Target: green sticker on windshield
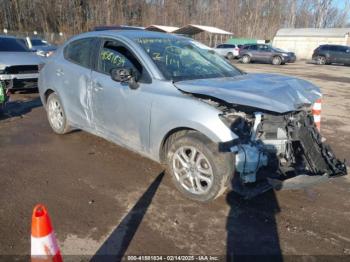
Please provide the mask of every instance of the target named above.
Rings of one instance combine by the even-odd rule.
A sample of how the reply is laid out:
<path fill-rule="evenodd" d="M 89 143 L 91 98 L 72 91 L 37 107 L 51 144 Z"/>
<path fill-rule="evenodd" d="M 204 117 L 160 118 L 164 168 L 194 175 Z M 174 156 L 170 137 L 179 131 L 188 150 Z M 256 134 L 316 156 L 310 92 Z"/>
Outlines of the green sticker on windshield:
<path fill-rule="evenodd" d="M 100 55 L 102 61 L 106 61 L 111 63 L 112 64 L 117 67 L 124 67 L 126 61 L 125 57 L 118 55 L 115 53 L 111 51 L 105 50 L 103 50 Z"/>

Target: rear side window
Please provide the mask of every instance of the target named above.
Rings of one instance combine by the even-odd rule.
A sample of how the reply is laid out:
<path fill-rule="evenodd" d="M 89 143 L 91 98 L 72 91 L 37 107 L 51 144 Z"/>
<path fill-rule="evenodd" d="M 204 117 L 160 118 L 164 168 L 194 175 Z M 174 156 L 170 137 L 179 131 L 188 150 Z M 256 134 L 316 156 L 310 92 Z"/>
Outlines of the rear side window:
<path fill-rule="evenodd" d="M 346 52 L 348 48 L 344 46 L 337 46 L 337 51 L 340 52 Z"/>
<path fill-rule="evenodd" d="M 64 52 L 64 58 L 72 62 L 88 68 L 92 68 L 91 55 L 93 53 L 95 46 L 94 47 L 94 42 L 95 42 L 93 38 L 83 38 L 85 39 L 80 39 L 72 42 L 65 47 Z"/>

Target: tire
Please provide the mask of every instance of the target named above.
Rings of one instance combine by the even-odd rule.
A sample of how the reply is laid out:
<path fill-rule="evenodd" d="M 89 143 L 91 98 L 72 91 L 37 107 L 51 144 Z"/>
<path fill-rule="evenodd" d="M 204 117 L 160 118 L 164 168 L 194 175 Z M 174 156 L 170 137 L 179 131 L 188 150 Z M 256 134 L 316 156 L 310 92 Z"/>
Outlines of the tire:
<path fill-rule="evenodd" d="M 250 63 L 251 59 L 252 58 L 248 55 L 243 55 L 242 60 L 243 63 L 246 64 Z"/>
<path fill-rule="evenodd" d="M 275 65 L 281 65 L 282 64 L 282 60 L 280 56 L 276 56 L 272 58 L 272 64 Z"/>
<path fill-rule="evenodd" d="M 234 55 L 230 52 L 229 52 L 226 57 L 227 57 L 228 60 L 233 60 L 234 59 Z"/>
<path fill-rule="evenodd" d="M 47 117 L 50 125 L 53 131 L 58 134 L 64 134 L 69 132 L 70 131 L 70 127 L 69 127 L 64 109 L 60 99 L 59 98 L 56 93 L 51 93 L 48 98 L 47 100 L 46 107 Z"/>
<path fill-rule="evenodd" d="M 169 143 L 169 148 L 166 157 L 169 172 L 176 187 L 179 191 L 183 193 L 186 197 L 196 201 L 204 202 L 208 202 L 220 196 L 227 188 L 234 171 L 234 161 L 233 154 L 229 153 L 220 153 L 218 150 L 218 145 L 212 142 L 206 136 L 194 131 L 185 133 L 179 136 L 174 136 Z M 193 156 L 193 162 L 191 160 Z"/>
<path fill-rule="evenodd" d="M 326 65 L 327 64 L 327 60 L 325 56 L 317 56 L 316 61 L 317 64 L 320 65 Z"/>

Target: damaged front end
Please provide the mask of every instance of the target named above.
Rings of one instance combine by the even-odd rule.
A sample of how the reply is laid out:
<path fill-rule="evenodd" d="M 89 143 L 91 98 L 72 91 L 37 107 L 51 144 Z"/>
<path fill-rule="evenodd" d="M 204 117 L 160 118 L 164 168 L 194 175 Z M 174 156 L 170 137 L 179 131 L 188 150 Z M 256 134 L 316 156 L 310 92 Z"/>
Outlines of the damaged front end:
<path fill-rule="evenodd" d="M 272 188 L 279 189 L 295 189 L 305 187 L 326 180 L 331 177 L 346 175 L 347 172 L 345 163 L 338 160 L 329 146 L 322 142 L 322 138 L 315 125 L 311 111 L 305 107 L 293 112 L 279 114 L 268 112 L 258 112 L 252 108 L 239 106 L 230 108 L 226 106 L 222 110 L 221 118 L 239 137 L 228 149 L 235 154 L 235 175 L 232 184 L 232 189 L 245 197 L 250 198 Z"/>

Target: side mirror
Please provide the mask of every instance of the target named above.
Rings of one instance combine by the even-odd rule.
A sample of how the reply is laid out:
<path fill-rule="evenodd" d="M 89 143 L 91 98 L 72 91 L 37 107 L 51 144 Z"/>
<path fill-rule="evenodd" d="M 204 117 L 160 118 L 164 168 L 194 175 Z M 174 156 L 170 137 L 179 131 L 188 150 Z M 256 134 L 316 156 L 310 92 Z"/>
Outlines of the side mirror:
<path fill-rule="evenodd" d="M 115 69 L 112 69 L 110 73 L 111 74 L 111 78 L 115 81 L 123 83 L 127 82 L 128 83 L 130 88 L 133 89 L 137 89 L 139 85 L 138 84 L 133 73 L 132 69 L 123 68 Z"/>

